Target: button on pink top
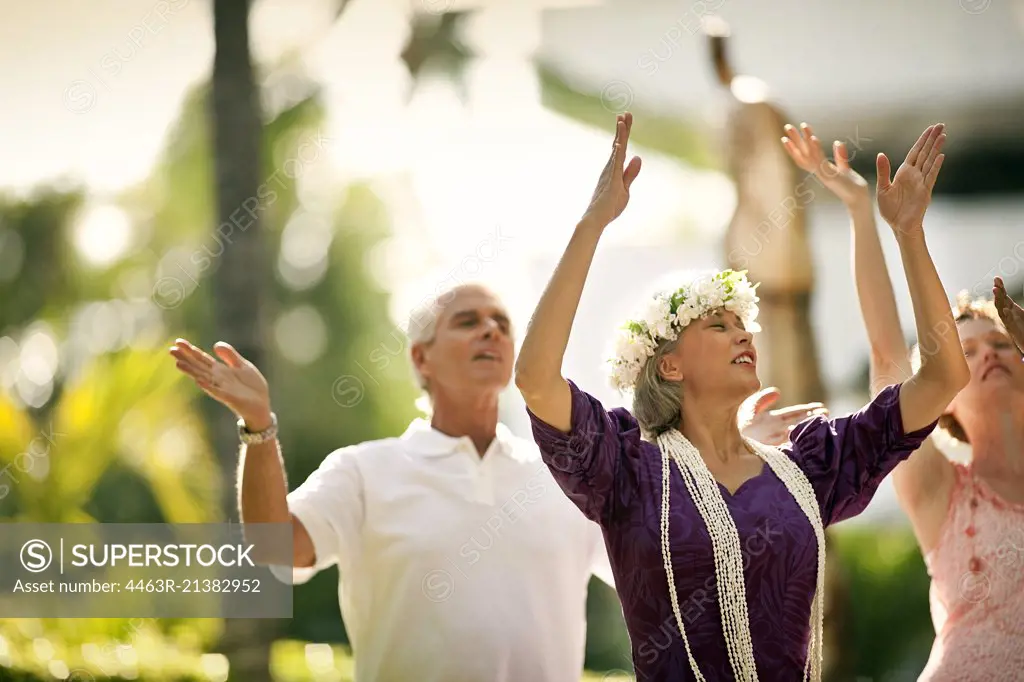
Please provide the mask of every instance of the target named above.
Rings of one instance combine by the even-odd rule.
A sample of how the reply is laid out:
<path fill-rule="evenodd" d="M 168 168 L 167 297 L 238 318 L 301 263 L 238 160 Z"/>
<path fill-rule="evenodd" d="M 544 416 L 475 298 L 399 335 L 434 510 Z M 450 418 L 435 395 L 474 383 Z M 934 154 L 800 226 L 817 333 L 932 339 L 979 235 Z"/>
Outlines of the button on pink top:
<path fill-rule="evenodd" d="M 924 559 L 932 579 L 930 594 L 932 620 L 937 634 L 929 660 L 918 682 L 993 682 L 1024 679 L 1024 505 L 1005 501 L 967 466 L 956 464 L 956 481 L 939 543 Z"/>

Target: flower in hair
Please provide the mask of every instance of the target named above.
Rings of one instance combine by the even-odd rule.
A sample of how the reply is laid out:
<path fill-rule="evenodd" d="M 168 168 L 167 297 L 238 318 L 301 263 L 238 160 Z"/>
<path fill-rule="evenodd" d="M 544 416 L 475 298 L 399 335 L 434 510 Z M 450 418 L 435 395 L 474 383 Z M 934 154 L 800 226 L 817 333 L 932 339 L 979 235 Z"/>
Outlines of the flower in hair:
<path fill-rule="evenodd" d="M 632 391 L 645 364 L 663 341 L 673 341 L 694 320 L 703 318 L 716 309 L 723 309 L 735 313 L 749 331 L 755 332 L 760 329 L 755 321 L 758 313 L 756 287 L 747 280 L 745 271 L 726 270 L 700 277 L 673 291 L 656 292 L 634 318 L 627 320 L 617 331 L 611 357 L 608 361 L 611 367 L 610 378 L 611 385 L 621 392 Z"/>

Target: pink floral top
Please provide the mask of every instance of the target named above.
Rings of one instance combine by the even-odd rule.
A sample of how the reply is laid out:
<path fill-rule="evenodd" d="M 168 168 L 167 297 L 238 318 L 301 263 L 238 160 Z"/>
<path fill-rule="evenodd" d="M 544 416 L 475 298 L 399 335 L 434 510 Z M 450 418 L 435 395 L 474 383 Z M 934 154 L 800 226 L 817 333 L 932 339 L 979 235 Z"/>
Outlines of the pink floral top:
<path fill-rule="evenodd" d="M 1024 679 L 1024 505 L 1006 502 L 967 466 L 956 464 L 956 482 L 938 545 L 924 557 L 932 581 L 930 591 L 931 611 L 936 637 L 929 660 L 918 682 L 993 682 Z"/>

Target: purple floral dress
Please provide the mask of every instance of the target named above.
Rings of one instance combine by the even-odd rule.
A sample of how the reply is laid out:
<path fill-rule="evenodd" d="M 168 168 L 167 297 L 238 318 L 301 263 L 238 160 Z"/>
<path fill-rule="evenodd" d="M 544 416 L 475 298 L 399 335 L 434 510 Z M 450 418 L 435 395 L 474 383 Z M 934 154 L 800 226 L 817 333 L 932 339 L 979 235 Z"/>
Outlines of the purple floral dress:
<path fill-rule="evenodd" d="M 657 445 L 641 439 L 638 423 L 625 408 L 606 410 L 599 401 L 569 381 L 572 397 L 571 432 L 563 433 L 529 413 L 534 437 L 559 486 L 584 514 L 602 527 L 630 640 L 637 680 L 677 681 L 694 679 L 673 614 L 661 550 L 662 460 Z M 750 629 L 760 681 L 802 680 L 810 636 L 810 612 L 816 582 L 817 548 L 812 526 L 784 484 L 766 464 L 761 474 L 745 482 L 734 494 L 719 486 L 737 527 L 742 550 Z M 801 469 L 813 485 L 825 527 L 863 512 L 882 479 L 901 461 L 908 457 L 936 427 L 934 423 L 914 433 L 903 433 L 898 384 L 884 389 L 872 402 L 853 415 L 835 419 L 816 417 L 801 422 L 791 434 L 791 445 L 782 449 Z M 734 680 L 723 636 L 711 542 L 705 524 L 692 502 L 677 467 L 671 467 L 670 546 L 680 613 L 697 665 L 708 682 Z"/>

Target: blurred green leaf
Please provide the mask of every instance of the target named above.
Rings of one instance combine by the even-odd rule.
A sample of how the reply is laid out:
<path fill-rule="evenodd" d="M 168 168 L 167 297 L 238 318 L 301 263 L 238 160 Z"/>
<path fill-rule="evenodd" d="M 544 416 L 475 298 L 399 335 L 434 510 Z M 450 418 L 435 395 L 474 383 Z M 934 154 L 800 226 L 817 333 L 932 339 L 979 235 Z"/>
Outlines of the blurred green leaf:
<path fill-rule="evenodd" d="M 622 81 L 608 83 L 602 92 L 594 92 L 575 85 L 565 76 L 549 65 L 538 63 L 537 68 L 541 84 L 541 101 L 548 108 L 585 124 L 607 131 L 610 139 L 614 131 L 615 115 L 627 109 L 634 114 L 634 124 L 630 138 L 630 142 L 678 159 L 696 168 L 722 169 L 720 157 L 707 141 L 710 137 L 697 122 L 648 110 L 636 103 L 632 86 Z"/>

